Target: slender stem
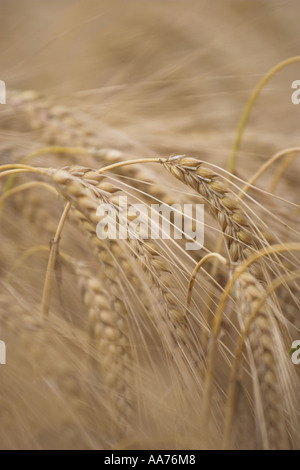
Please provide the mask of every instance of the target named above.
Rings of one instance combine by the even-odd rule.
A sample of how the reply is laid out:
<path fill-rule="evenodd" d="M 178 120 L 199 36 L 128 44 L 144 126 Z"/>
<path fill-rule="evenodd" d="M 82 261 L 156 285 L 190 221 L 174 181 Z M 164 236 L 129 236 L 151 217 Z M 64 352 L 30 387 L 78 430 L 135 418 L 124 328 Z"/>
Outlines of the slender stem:
<path fill-rule="evenodd" d="M 196 276 L 198 272 L 203 265 L 206 261 L 212 258 L 214 258 L 220 261 L 225 265 L 227 264 L 227 260 L 221 255 L 218 253 L 213 252 L 215 253 L 210 253 L 203 257 L 196 265 L 191 275 L 187 290 L 186 301 L 186 305 L 185 314 L 189 313 L 188 312 L 188 308 L 191 300 L 192 292 Z"/>
<path fill-rule="evenodd" d="M 44 182 L 38 181 L 31 181 L 17 186 L 14 188 L 9 189 L 5 191 L 4 192 L 0 198 L 0 217 L 1 215 L 5 201 L 11 196 L 18 193 L 28 189 L 39 187 L 41 187 L 47 189 L 53 193 L 53 194 L 57 195 L 57 192 L 55 188 L 49 184 Z"/>
<path fill-rule="evenodd" d="M 90 153 L 92 152 L 88 149 L 79 147 L 74 147 L 54 146 L 47 146 L 49 147 L 44 147 L 37 150 L 25 156 L 21 161 L 21 163 L 26 163 L 32 159 L 39 156 L 51 153 L 53 153 L 60 154 L 58 153 L 67 154 L 85 154 Z"/>
<path fill-rule="evenodd" d="M 269 71 L 258 84 L 254 90 L 250 98 L 247 103 L 243 113 L 238 127 L 237 132 L 232 151 L 228 166 L 228 172 L 234 173 L 236 166 L 237 152 L 238 152 L 244 129 L 248 120 L 251 110 L 255 102 L 261 91 L 268 81 L 279 71 L 285 67 L 300 60 L 300 56 L 294 56 L 283 61 L 278 64 Z"/>
<path fill-rule="evenodd" d="M 215 318 L 214 324 L 213 331 L 216 336 L 219 334 L 222 319 L 222 315 L 226 301 L 228 297 L 233 286 L 242 273 L 252 264 L 256 261 L 265 256 L 272 254 L 288 251 L 300 251 L 300 243 L 292 243 L 273 245 L 262 249 L 257 252 L 253 253 L 244 263 L 237 268 L 232 277 L 225 288 L 216 313 Z"/>
<path fill-rule="evenodd" d="M 214 375 L 214 368 L 219 336 L 225 304 L 230 292 L 240 275 L 252 264 L 261 258 L 270 254 L 288 251 L 300 251 L 300 243 L 288 243 L 284 245 L 279 244 L 264 248 L 253 254 L 241 265 L 237 268 L 232 277 L 225 287 L 215 317 L 214 321 L 210 347 L 208 353 L 208 361 L 207 372 L 204 386 L 204 390 L 202 414 L 202 426 L 207 426 L 209 417 L 213 383 Z"/>
<path fill-rule="evenodd" d="M 0 172 L 0 178 L 3 177 L 13 174 L 22 173 L 28 173 L 45 174 L 46 169 L 40 168 L 29 167 L 27 168 L 20 168 L 12 169 Z M 1 166 L 0 169 L 1 171 Z"/>
<path fill-rule="evenodd" d="M 47 245 L 38 245 L 31 247 L 28 249 L 16 260 L 8 273 L 5 278 L 5 282 L 9 285 L 13 277 L 13 275 L 22 265 L 25 261 L 33 255 L 37 253 L 45 252 L 49 253 L 49 244 Z M 64 261 L 70 262 L 71 257 L 65 253 L 61 250 L 60 251 L 60 255 Z"/>
<path fill-rule="evenodd" d="M 20 169 L 10 169 L 12 170 L 7 170 L 0 173 L 0 178 L 3 177 L 13 174 L 21 173 L 25 173 L 32 172 L 32 170 Z"/>
<path fill-rule="evenodd" d="M 267 189 L 268 192 L 273 193 L 274 193 L 276 189 L 281 177 L 293 161 L 297 155 L 297 152 L 292 152 L 288 154 L 284 160 L 278 167 L 273 175 L 272 179 Z"/>
<path fill-rule="evenodd" d="M 14 169 L 28 169 L 35 170 L 36 168 L 31 166 L 19 163 L 15 164 L 5 164 L 0 166 L 0 170 L 1 172 L 5 170 Z"/>
<path fill-rule="evenodd" d="M 273 156 L 255 173 L 241 190 L 238 196 L 241 200 L 245 194 L 248 190 L 264 172 L 268 170 L 274 163 L 283 157 L 290 154 L 291 153 L 296 152 L 300 152 L 300 147 L 294 147 L 286 149 L 285 149 L 277 153 Z"/>
<path fill-rule="evenodd" d="M 44 147 L 34 151 L 21 159 L 20 164 L 24 164 L 28 163 L 32 159 L 42 155 L 53 153 L 58 154 L 62 153 L 65 154 L 83 154 L 92 153 L 87 149 L 74 147 L 52 146 L 47 146 L 49 147 Z M 11 175 L 7 181 L 4 187 L 4 193 L 10 189 L 13 185 L 15 179 L 15 175 Z"/>
<path fill-rule="evenodd" d="M 139 159 L 124 161 L 119 162 L 109 165 L 98 170 L 97 171 L 98 175 L 104 172 L 113 170 L 120 167 L 127 166 L 135 164 L 148 163 L 163 163 L 168 160 L 164 158 L 146 158 L 142 159 Z"/>
<path fill-rule="evenodd" d="M 37 252 L 42 252 L 42 251 L 50 253 L 49 252 L 49 245 L 38 245 L 30 248 L 23 253 L 22 254 L 14 263 L 10 270 L 7 274 L 5 278 L 5 282 L 9 285 L 13 277 L 13 275 L 26 260 L 30 257 Z"/>
<path fill-rule="evenodd" d="M 43 317 L 48 316 L 50 307 L 51 293 L 53 273 L 60 237 L 64 224 L 72 204 L 68 202 L 65 207 L 60 219 L 54 238 L 51 242 L 51 246 L 49 256 L 47 268 L 45 279 L 43 292 L 41 306 L 41 313 Z"/>
<path fill-rule="evenodd" d="M 211 307 L 213 302 L 213 294 L 211 290 L 211 292 L 207 291 L 205 301 L 204 303 L 203 316 L 205 324 L 210 327 L 212 319 L 211 311 Z M 209 271 L 211 278 L 215 279 L 217 274 L 219 263 L 218 257 L 215 257 L 212 264 L 211 271 Z M 220 233 L 217 241 L 216 252 L 214 252 L 221 256 L 221 252 L 224 241 L 223 233 Z M 201 341 L 203 345 L 207 344 L 209 330 L 203 328 L 201 336 Z"/>

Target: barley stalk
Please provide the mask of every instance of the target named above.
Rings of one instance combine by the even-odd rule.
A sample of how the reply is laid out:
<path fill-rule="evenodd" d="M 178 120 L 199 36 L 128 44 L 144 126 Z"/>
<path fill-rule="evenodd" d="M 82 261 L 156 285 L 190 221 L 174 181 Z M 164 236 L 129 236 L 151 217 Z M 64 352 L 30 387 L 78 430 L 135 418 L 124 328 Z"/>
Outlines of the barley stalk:
<path fill-rule="evenodd" d="M 209 204 L 211 211 L 216 217 L 223 233 L 224 234 L 230 258 L 234 262 L 242 260 L 249 254 L 249 249 L 251 250 L 256 243 L 256 238 L 251 223 L 240 206 L 238 200 L 234 199 L 228 194 L 229 190 L 213 170 L 203 167 L 203 163 L 194 158 L 182 157 L 175 157 L 162 163 L 168 171 L 185 184 L 189 186 L 202 196 L 205 201 Z"/>
<path fill-rule="evenodd" d="M 104 277 L 94 276 L 86 265 L 82 262 L 76 262 L 75 268 L 78 279 L 78 285 L 88 310 L 90 336 L 95 344 L 99 355 L 93 362 L 102 375 L 107 397 L 107 403 L 110 403 L 109 412 L 114 423 L 122 434 L 128 434 L 133 415 L 133 385 L 134 381 L 133 370 L 133 360 L 130 342 L 130 332 L 128 318 L 128 313 L 124 304 L 118 297 L 112 295 L 113 285 Z"/>
<path fill-rule="evenodd" d="M 188 357 L 192 355 L 193 359 L 191 366 L 192 368 L 199 359 L 198 353 L 193 351 L 190 345 L 192 339 L 187 320 L 183 312 L 178 307 L 178 303 L 175 296 L 169 290 L 171 286 L 170 281 L 170 271 L 154 246 L 152 242 L 150 243 L 144 240 L 133 239 L 129 242 L 132 247 L 135 254 L 141 259 L 143 264 L 157 288 L 161 297 L 161 306 L 165 316 L 164 321 L 172 325 L 172 332 L 171 336 L 164 324 L 160 324 L 160 329 L 163 329 L 168 339 L 168 345 L 171 351 L 177 345 L 182 352 L 184 357 L 189 361 Z M 65 170 L 51 171 L 51 177 L 57 185 L 58 191 L 68 200 L 86 217 L 89 222 L 96 224 L 98 220 L 96 214 L 97 205 L 103 201 L 109 204 L 117 204 L 118 200 L 113 200 L 111 195 L 115 193 L 115 188 L 103 181 L 104 177 L 89 169 L 75 167 Z M 177 354 L 178 360 L 181 355 Z"/>
<path fill-rule="evenodd" d="M 276 339 L 270 319 L 272 314 L 265 303 L 259 309 L 250 327 L 247 339 L 248 352 L 251 356 L 250 361 L 256 407 L 257 425 L 260 431 L 261 438 L 260 447 L 273 449 L 280 448 L 285 449 L 289 447 L 285 420 L 283 414 L 284 404 L 282 398 L 284 391 L 281 385 L 277 362 L 278 349 Z M 264 289 L 250 273 L 244 273 L 237 279 L 235 290 L 239 311 L 241 324 L 244 326 L 251 314 L 255 309 L 264 293 Z"/>

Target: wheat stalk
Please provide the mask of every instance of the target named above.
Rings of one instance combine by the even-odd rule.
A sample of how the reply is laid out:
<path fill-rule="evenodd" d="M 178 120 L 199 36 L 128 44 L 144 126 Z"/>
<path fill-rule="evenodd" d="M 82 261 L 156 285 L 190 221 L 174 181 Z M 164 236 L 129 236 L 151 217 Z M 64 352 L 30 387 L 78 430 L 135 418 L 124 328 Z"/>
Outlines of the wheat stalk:
<path fill-rule="evenodd" d="M 289 447 L 286 425 L 283 410 L 285 407 L 282 394 L 287 392 L 282 385 L 277 365 L 279 348 L 276 336 L 271 320 L 272 316 L 274 317 L 275 307 L 270 311 L 271 306 L 263 304 L 256 313 L 248 332 L 247 337 L 246 344 L 250 358 L 250 364 L 252 376 L 256 408 L 256 422 L 260 432 L 261 440 L 259 447 L 274 449 L 279 448 L 285 449 Z M 238 279 L 235 286 L 235 291 L 238 304 L 238 309 L 241 325 L 243 327 L 259 303 L 264 293 L 264 289 L 250 273 L 243 273 Z M 229 406 L 233 406 L 232 402 Z"/>
<path fill-rule="evenodd" d="M 257 241 L 251 222 L 242 209 L 237 199 L 233 199 L 229 194 L 229 190 L 224 183 L 220 181 L 220 178 L 213 170 L 203 167 L 203 163 L 196 159 L 185 157 L 173 157 L 162 163 L 170 173 L 182 182 L 192 188 L 203 197 L 204 201 L 208 203 L 211 211 L 216 217 L 226 240 L 230 258 L 234 262 L 244 259 L 249 253 L 249 249 L 253 249 Z"/>
<path fill-rule="evenodd" d="M 107 403 L 111 402 L 108 411 L 113 419 L 109 420 L 116 425 L 122 434 L 129 432 L 133 414 L 133 386 L 134 382 L 132 349 L 130 345 L 130 332 L 127 309 L 121 300 L 110 293 L 113 289 L 112 284 L 103 276 L 95 276 L 83 262 L 75 262 L 75 269 L 78 279 L 78 285 L 88 310 L 89 326 L 89 332 L 98 352 L 99 356 L 92 362 L 100 372 L 105 386 Z"/>

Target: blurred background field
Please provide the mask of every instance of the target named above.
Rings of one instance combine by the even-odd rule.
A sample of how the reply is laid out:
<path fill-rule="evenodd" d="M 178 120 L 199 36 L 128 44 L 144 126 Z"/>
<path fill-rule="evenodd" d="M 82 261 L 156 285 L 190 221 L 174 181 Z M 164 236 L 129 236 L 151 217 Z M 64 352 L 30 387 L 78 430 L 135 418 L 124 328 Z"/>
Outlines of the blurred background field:
<path fill-rule="evenodd" d="M 183 154 L 227 168 L 239 120 L 248 99 L 259 80 L 276 64 L 300 53 L 299 23 L 300 5 L 299 0 L 100 0 L 96 1 L 54 0 L 0 0 L 0 79 L 5 81 L 7 89 L 7 104 L 0 107 L 0 164 L 18 161 L 31 152 L 51 143 L 27 115 L 19 114 L 18 96 L 28 89 L 38 93 L 42 102 L 73 109 L 65 122 L 72 129 L 72 118 L 77 119 L 95 136 L 99 148 L 114 148 L 134 158 L 178 155 Z M 103 390 L 87 364 L 93 356 L 74 272 L 66 270 L 63 282 L 63 305 L 58 288 L 53 299 L 51 322 L 41 328 L 39 308 L 48 254 L 44 252 L 18 267 L 12 284 L 7 285 L 7 276 L 15 262 L 30 247 L 41 244 L 48 245 L 56 227 L 63 205 L 52 202 L 50 194 L 40 199 L 38 191 L 33 205 L 24 203 L 22 195 L 8 202 L 0 216 L 1 231 L 0 268 L 2 291 L 0 295 L 0 338 L 7 342 L 8 364 L 0 367 L 0 448 L 166 448 L 200 448 L 197 424 L 192 407 L 182 406 L 186 413 L 183 419 L 178 398 L 163 381 L 168 365 L 163 362 L 159 351 L 154 348 L 153 357 L 159 365 L 161 377 L 157 378 L 151 368 L 139 371 L 144 380 L 137 393 L 138 415 L 133 434 L 119 440 L 107 432 L 112 420 L 103 400 Z M 274 76 L 263 90 L 251 112 L 238 155 L 236 174 L 246 181 L 271 156 L 282 149 L 299 146 L 300 107 L 291 103 L 291 83 L 300 78 L 300 66 L 296 62 Z M 286 170 L 275 193 L 298 205 L 300 161 L 296 158 Z M 80 259 L 86 256 L 93 270 L 97 271 L 97 262 L 71 224 L 66 225 L 65 248 Z M 299 234 L 298 211 L 266 196 L 265 206 L 293 225 L 294 229 L 284 241 L 294 240 Z M 61 167 L 71 164 L 72 158 L 45 155 L 33 163 Z M 272 168 L 258 181 L 261 188 L 270 181 L 274 172 Z M 51 116 L 42 110 L 37 117 L 46 129 Z M 74 142 L 71 135 L 70 146 L 81 145 L 74 126 Z M 220 447 L 219 437 L 212 437 L 209 448 Z M 158 182 L 171 184 L 157 169 Z M 143 174 L 152 178 L 155 171 L 146 167 Z M 208 249 L 216 248 L 216 232 Z M 176 433 L 178 420 L 185 432 Z M 277 233 L 283 239 L 284 227 L 280 226 Z M 53 131 L 60 137 L 60 126 Z M 143 328 L 143 317 L 136 322 Z"/>
<path fill-rule="evenodd" d="M 121 145 L 165 154 L 178 153 L 204 152 L 206 158 L 213 158 L 216 163 L 226 163 L 239 118 L 246 101 L 257 82 L 275 64 L 299 52 L 299 38 L 298 31 L 300 8 L 298 0 L 250 1 L 231 0 L 201 1 L 102 1 L 57 1 L 45 2 L 35 1 L 1 0 L 0 19 L 1 48 L 0 53 L 1 79 L 5 81 L 8 89 L 31 89 L 55 95 L 57 103 L 64 104 L 67 99 L 76 100 L 80 109 L 92 109 L 98 128 L 113 127 L 114 146 Z M 242 149 L 241 160 L 249 165 L 251 170 L 256 168 L 267 149 L 269 153 L 279 147 L 297 144 L 299 111 L 291 102 L 291 82 L 297 78 L 297 64 L 284 70 L 270 82 L 262 94 L 252 114 Z"/>

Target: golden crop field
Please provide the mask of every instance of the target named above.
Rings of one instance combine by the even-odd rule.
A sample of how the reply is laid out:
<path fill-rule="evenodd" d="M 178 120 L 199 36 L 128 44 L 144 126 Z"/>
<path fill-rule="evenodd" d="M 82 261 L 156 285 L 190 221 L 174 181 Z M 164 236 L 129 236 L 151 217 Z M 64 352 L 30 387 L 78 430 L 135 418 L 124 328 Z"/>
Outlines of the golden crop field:
<path fill-rule="evenodd" d="M 300 267 L 300 40 L 299 33 L 300 3 L 296 0 L 162 0 L 85 0 L 0 0 L 0 362 L 0 449 L 300 449 Z"/>

